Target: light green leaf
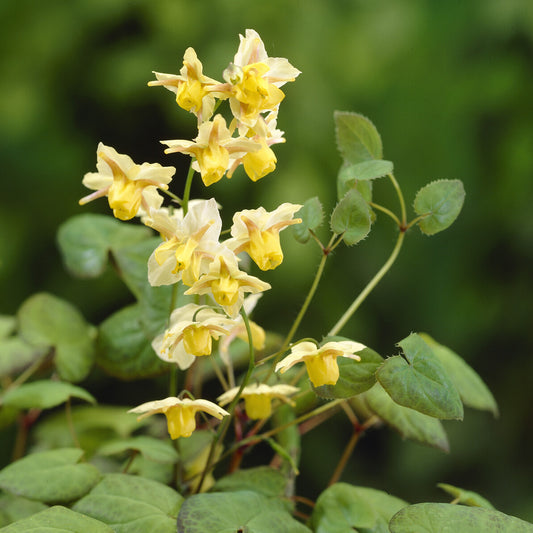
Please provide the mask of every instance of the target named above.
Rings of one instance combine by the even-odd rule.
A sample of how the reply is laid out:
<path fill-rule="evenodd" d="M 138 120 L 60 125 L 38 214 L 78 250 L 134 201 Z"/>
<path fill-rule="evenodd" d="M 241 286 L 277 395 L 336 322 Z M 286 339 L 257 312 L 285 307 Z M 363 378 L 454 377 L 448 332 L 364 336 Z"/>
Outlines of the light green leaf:
<path fill-rule="evenodd" d="M 0 339 L 4 339 L 13 333 L 16 327 L 16 318 L 13 316 L 4 315 L 0 315 Z"/>
<path fill-rule="evenodd" d="M 286 510 L 282 502 L 277 499 L 267 498 L 255 492 L 249 491 L 236 491 L 238 492 L 197 494 L 185 499 L 178 516 L 178 533 L 226 533 L 242 531 L 248 533 L 311 533 L 310 529 L 294 519 Z"/>
<path fill-rule="evenodd" d="M 338 200 L 342 199 L 349 190 L 356 189 L 363 197 L 368 204 L 372 201 L 372 186 L 373 182 L 370 180 L 348 180 L 344 181 L 342 178 L 343 173 L 345 172 L 345 168 L 350 165 L 345 163 L 340 168 L 337 177 L 337 196 Z"/>
<path fill-rule="evenodd" d="M 321 493 L 317 500 L 310 523 L 315 533 L 346 533 L 350 531 L 359 531 L 362 527 L 366 533 L 388 533 L 387 524 L 393 515 L 408 504 L 403 501 L 384 492 L 369 488 L 353 486 L 346 483 L 336 483 Z"/>
<path fill-rule="evenodd" d="M 361 362 L 348 358 L 341 357 L 337 359 L 340 374 L 339 379 L 335 385 L 326 385 L 318 387 L 313 387 L 316 394 L 322 398 L 328 399 L 345 398 L 349 398 L 370 389 L 376 381 L 375 372 L 383 362 L 383 358 L 376 352 L 368 348 L 366 348 L 357 354 L 361 357 Z"/>
<path fill-rule="evenodd" d="M 152 480 L 136 476 L 121 474 L 107 474 L 100 483 L 93 488 L 89 494 L 80 500 L 73 506 L 74 510 L 95 518 L 111 526 L 115 533 L 176 533 L 176 517 L 184 498 L 174 490 L 167 486 Z"/>
<path fill-rule="evenodd" d="M 258 467 L 238 470 L 217 480 L 215 484 L 211 490 L 215 492 L 233 492 L 241 490 L 253 491 L 268 497 L 281 497 L 284 493 L 285 488 L 287 481 L 285 477 L 279 470 L 266 466 L 260 466 Z"/>
<path fill-rule="evenodd" d="M 19 310 L 18 315 L 20 336 L 33 345 L 44 348 L 55 347 L 54 361 L 61 378 L 67 381 L 77 382 L 85 378 L 89 372 L 94 360 L 94 345 L 95 329 L 87 323 L 79 311 L 69 303 L 48 293 L 39 293 L 26 300 Z"/>
<path fill-rule="evenodd" d="M 133 450 L 138 452 L 148 460 L 160 463 L 176 463 L 178 459 L 178 455 L 175 449 L 168 440 L 164 441 L 157 438 L 146 436 L 137 436 L 127 439 L 119 439 L 108 442 L 98 449 L 98 453 L 102 455 L 110 455 L 121 454 L 127 451 Z"/>
<path fill-rule="evenodd" d="M 4 528 L 0 529 L 0 533 L 89 533 L 114 533 L 112 528 L 98 521 L 61 506 L 54 506 L 31 516 L 15 522 Z"/>
<path fill-rule="evenodd" d="M 344 160 L 353 164 L 373 159 L 381 159 L 383 153 L 381 138 L 373 123 L 367 118 L 362 115 L 356 113 L 335 111 L 334 116 L 336 127 L 336 138 L 338 148 Z"/>
<path fill-rule="evenodd" d="M 377 378 L 383 387 L 395 402 L 402 406 L 411 408 L 433 417 L 444 419 L 463 419 L 463 406 L 459 395 L 453 383 L 445 370 L 430 348 L 418 334 L 414 333 L 398 343 L 405 353 L 406 359 L 400 356 L 394 356 L 387 359 L 377 372 Z"/>
<path fill-rule="evenodd" d="M 458 216 L 462 208 L 464 202 L 465 196 L 464 186 L 460 180 L 439 180 L 430 183 L 418 191 L 414 203 L 414 210 L 419 215 L 428 215 L 417 223 L 421 231 L 427 235 L 432 235 L 441 231 L 449 227 L 455 220 Z"/>
<path fill-rule="evenodd" d="M 18 337 L 11 337 L 9 338 L 0 340 L 0 377 L 11 376 L 22 371 L 27 367 L 46 353 L 47 349 L 33 346 L 22 339 Z"/>
<path fill-rule="evenodd" d="M 313 197 L 305 202 L 302 207 L 295 215 L 296 218 L 301 218 L 302 222 L 292 226 L 293 235 L 298 242 L 305 243 L 309 240 L 310 236 L 309 230 L 314 230 L 322 224 L 323 216 L 323 210 L 322 205 L 318 197 Z"/>
<path fill-rule="evenodd" d="M 371 226 L 371 214 L 369 206 L 361 194 L 356 189 L 350 189 L 337 205 L 334 210 L 331 216 L 331 228 L 334 233 L 342 234 L 344 242 L 348 245 L 353 245 L 365 238 L 369 233 Z"/>
<path fill-rule="evenodd" d="M 107 265 L 109 252 L 126 245 L 143 240 L 151 236 L 152 232 L 145 227 L 124 223 L 109 216 L 96 214 L 82 214 L 73 217 L 60 226 L 57 237 L 60 250 L 67 269 L 74 275 L 81 277 L 97 277 L 102 273 Z"/>
<path fill-rule="evenodd" d="M 389 525 L 391 533 L 441 533 L 455 532 L 466 533 L 494 532 L 503 533 L 533 533 L 533 525 L 517 518 L 507 515 L 498 511 L 481 508 L 439 503 L 419 503 L 400 510 L 391 520 Z"/>
<path fill-rule="evenodd" d="M 143 329 L 142 309 L 139 303 L 126 307 L 115 313 L 101 324 L 99 330 L 98 344 L 99 348 L 96 362 L 109 374 L 122 379 L 130 379 L 145 378 L 157 375 L 169 370 L 171 366 L 157 357 L 151 345 L 152 338 Z"/>
<path fill-rule="evenodd" d="M 86 463 L 77 464 L 84 452 L 77 448 L 64 448 L 29 455 L 9 465 L 0 471 L 0 487 L 10 493 L 47 503 L 63 503 L 75 500 L 87 493 L 100 480 L 100 473 L 94 466 Z"/>
<path fill-rule="evenodd" d="M 0 497 L 0 528 L 15 521 L 23 519 L 48 508 L 45 504 L 10 494 L 2 494 Z"/>
<path fill-rule="evenodd" d="M 380 384 L 376 383 L 373 388 L 366 392 L 362 395 L 367 407 L 387 424 L 395 430 L 403 437 L 442 450 L 440 451 L 449 452 L 449 443 L 444 429 L 441 422 L 437 419 L 414 410 L 397 404 L 391 398 L 384 390 Z"/>
<path fill-rule="evenodd" d="M 437 486 L 455 498 L 453 503 L 457 503 L 469 506 L 480 507 L 491 509 L 494 509 L 493 505 L 486 499 L 475 492 L 463 489 L 444 483 L 439 483 Z"/>
<path fill-rule="evenodd" d="M 463 402 L 466 406 L 481 410 L 486 410 L 492 412 L 494 416 L 498 416 L 498 408 L 495 400 L 491 392 L 476 372 L 458 355 L 450 349 L 445 346 L 438 343 L 428 335 L 421 333 L 420 335 L 429 346 L 449 375 L 455 386 Z"/>
<path fill-rule="evenodd" d="M 2 399 L 3 404 L 21 409 L 28 409 L 32 408 L 47 409 L 61 404 L 65 402 L 70 398 L 78 398 L 94 404 L 96 403 L 95 398 L 87 391 L 79 387 L 65 382 L 46 380 L 32 382 L 23 384 L 6 392 Z"/>
<path fill-rule="evenodd" d="M 376 179 L 387 175 L 393 172 L 393 163 L 385 160 L 369 160 L 358 163 L 342 166 L 337 179 L 350 187 L 357 181 L 359 180 L 363 181 Z"/>

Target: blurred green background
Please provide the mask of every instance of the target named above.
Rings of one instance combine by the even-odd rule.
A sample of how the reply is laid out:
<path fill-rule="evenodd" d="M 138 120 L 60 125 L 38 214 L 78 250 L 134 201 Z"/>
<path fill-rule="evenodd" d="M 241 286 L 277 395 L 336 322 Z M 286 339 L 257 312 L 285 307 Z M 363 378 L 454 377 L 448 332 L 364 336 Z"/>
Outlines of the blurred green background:
<path fill-rule="evenodd" d="M 99 280 L 73 280 L 64 270 L 54 241 L 57 228 L 67 217 L 84 212 L 108 212 L 104 200 L 80 208 L 76 201 L 87 192 L 80 183 L 85 172 L 94 170 L 99 140 L 136 160 L 176 165 L 183 176 L 189 161 L 183 156 L 164 156 L 159 140 L 196 136 L 195 118 L 179 109 L 166 89 L 146 87 L 154 71 L 178 73 L 185 48 L 193 45 L 204 64 L 204 73 L 218 79 L 238 47 L 238 34 L 251 27 L 260 32 L 270 56 L 286 57 L 303 72 L 296 82 L 287 86 L 277 125 L 286 132 L 287 143 L 277 147 L 278 170 L 254 186 L 241 171 L 208 189 L 197 185 L 192 195 L 218 199 L 228 220 L 234 210 L 262 205 L 271 210 L 284 200 L 299 203 L 317 194 L 329 211 L 336 202 L 335 176 L 341 160 L 335 152 L 333 110 L 357 111 L 371 118 L 382 135 L 386 159 L 391 159 L 409 205 L 418 189 L 434 178 L 461 178 L 468 196 L 459 219 L 448 231 L 428 239 L 412 229 L 397 264 L 342 332 L 387 356 L 397 352 L 394 344 L 413 331 L 425 331 L 463 356 L 483 377 L 495 395 L 501 411 L 500 419 L 468 410 L 463 423 L 447 423 L 451 445 L 450 456 L 409 443 L 387 430 L 372 432 L 360 442 L 342 480 L 387 490 L 409 501 L 447 500 L 434 486 L 441 481 L 480 492 L 500 510 L 533 521 L 533 424 L 531 419 L 533 359 L 533 208 L 533 3 L 528 0 L 332 0 L 271 0 L 267 2 L 236 0 L 46 0 L 2 0 L 1 10 L 0 144 L 3 174 L 0 215 L 0 314 L 13 314 L 33 292 L 45 290 L 78 304 L 87 318 L 96 324 L 130 299 L 111 271 Z M 387 257 L 395 241 L 395 230 L 386 218 L 380 215 L 369 238 L 357 247 L 335 252 L 301 334 L 319 337 L 326 332 Z M 262 277 L 272 284 L 254 318 L 266 327 L 284 331 L 306 293 L 320 256 L 315 246 L 297 244 L 285 233 L 286 260 L 280 268 Z M 314 497 L 323 488 L 351 431 L 341 418 L 334 418 L 321 433 L 307 435 L 299 492 Z M 376 197 L 396 209 L 395 199 L 385 182 L 376 184 Z"/>

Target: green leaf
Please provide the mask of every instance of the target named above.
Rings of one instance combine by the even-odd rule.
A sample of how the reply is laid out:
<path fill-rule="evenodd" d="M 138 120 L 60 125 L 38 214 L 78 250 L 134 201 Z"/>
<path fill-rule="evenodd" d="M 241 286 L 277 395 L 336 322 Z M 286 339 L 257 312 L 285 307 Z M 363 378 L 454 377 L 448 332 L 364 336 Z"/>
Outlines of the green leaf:
<path fill-rule="evenodd" d="M 486 499 L 475 492 L 466 490 L 448 484 L 440 483 L 437 486 L 455 498 L 453 503 L 457 503 L 469 506 L 480 507 L 491 509 L 494 509 L 493 505 Z"/>
<path fill-rule="evenodd" d="M 101 324 L 99 330 L 98 344 L 99 348 L 96 361 L 107 373 L 116 377 L 129 380 L 154 376 L 169 370 L 171 366 L 157 357 L 151 345 L 153 338 L 148 336 L 143 327 L 142 308 L 139 303 L 124 308 L 115 313 Z"/>
<path fill-rule="evenodd" d="M 15 521 L 23 519 L 48 508 L 45 504 L 10 494 L 2 494 L 0 497 L 0 528 Z"/>
<path fill-rule="evenodd" d="M 2 400 L 3 404 L 21 409 L 28 409 L 32 408 L 47 409 L 62 404 L 72 397 L 81 399 L 93 404 L 97 403 L 95 399 L 89 392 L 81 388 L 65 382 L 46 380 L 42 380 L 23 384 L 6 392 Z"/>
<path fill-rule="evenodd" d="M 445 346 L 440 344 L 428 335 L 421 333 L 420 335 L 429 346 L 449 375 L 455 386 L 459 394 L 464 405 L 475 409 L 491 411 L 494 416 L 498 416 L 498 408 L 495 400 L 491 392 L 476 372 L 458 355 L 450 349 Z"/>
<path fill-rule="evenodd" d="M 87 493 L 100 480 L 100 473 L 94 466 L 86 463 L 77 464 L 84 452 L 77 448 L 64 448 L 29 455 L 9 465 L 0 471 L 0 487 L 8 492 L 31 499 L 49 503 L 63 503 L 75 500 Z"/>
<path fill-rule="evenodd" d="M 376 380 L 375 374 L 377 370 L 383 362 L 383 358 L 376 352 L 368 348 L 366 348 L 357 354 L 361 357 L 361 361 L 356 361 L 352 359 L 341 357 L 337 359 L 340 373 L 339 379 L 335 385 L 326 385 L 312 388 L 319 397 L 327 399 L 349 398 L 361 393 L 371 388 L 374 384 Z"/>
<path fill-rule="evenodd" d="M 460 180 L 439 180 L 430 183 L 418 191 L 414 203 L 414 210 L 419 215 L 428 215 L 420 220 L 418 224 L 421 231 L 427 235 L 433 235 L 449 227 L 455 220 L 458 216 L 462 208 L 465 197 L 465 192 L 463 184 Z"/>
<path fill-rule="evenodd" d="M 388 533 L 387 525 L 391 517 L 401 509 L 409 504 L 382 491 L 363 487 L 358 487 L 343 483 L 336 483 L 324 491 L 318 498 L 312 514 L 310 523 L 315 533 L 346 533 L 350 531 L 358 531 L 362 528 L 369 533 Z"/>
<path fill-rule="evenodd" d="M 374 387 L 362 395 L 367 407 L 387 424 L 395 430 L 403 437 L 441 450 L 445 452 L 449 452 L 449 443 L 444 429 L 441 422 L 437 419 L 414 410 L 407 407 L 403 407 L 394 402 L 391 398 L 384 390 L 380 384 L 376 383 Z"/>
<path fill-rule="evenodd" d="M 371 226 L 371 214 L 369 206 L 361 194 L 356 189 L 350 189 L 337 205 L 334 210 L 331 216 L 331 228 L 334 233 L 343 234 L 343 240 L 348 245 L 353 245 L 365 238 L 369 233 Z"/>
<path fill-rule="evenodd" d="M 305 202 L 300 210 L 295 215 L 295 217 L 303 219 L 301 223 L 292 226 L 293 235 L 298 242 L 305 243 L 309 240 L 310 236 L 309 230 L 314 230 L 322 224 L 323 216 L 323 210 L 322 205 L 318 197 L 313 197 Z"/>
<path fill-rule="evenodd" d="M 67 269 L 74 275 L 81 277 L 97 277 L 103 272 L 107 264 L 109 252 L 129 244 L 143 240 L 151 236 L 152 232 L 145 227 L 126 224 L 106 215 L 92 214 L 81 214 L 73 217 L 60 226 L 57 237 L 60 250 Z"/>
<path fill-rule="evenodd" d="M 0 339 L 4 339 L 13 333 L 16 328 L 16 318 L 13 316 L 4 315 L 0 315 Z"/>
<path fill-rule="evenodd" d="M 261 466 L 253 468 L 238 470 L 217 480 L 211 491 L 232 492 L 243 490 L 252 491 L 267 497 L 281 497 L 284 493 L 285 488 L 287 481 L 285 477 L 279 470 L 266 466 Z"/>
<path fill-rule="evenodd" d="M 468 507 L 450 504 L 436 503 L 419 503 L 400 510 L 392 519 L 389 525 L 391 533 L 410 533 L 414 531 L 424 533 L 446 533 L 452 531 L 463 533 L 495 532 L 502 533 L 533 533 L 533 525 L 517 518 L 505 514 L 495 510 L 473 507 Z"/>
<path fill-rule="evenodd" d="M 93 488 L 90 493 L 75 504 L 73 509 L 110 525 L 115 533 L 144 533 L 148 532 L 167 533 L 176 533 L 176 518 L 183 500 L 182 496 L 174 490 L 167 486 L 152 480 L 136 476 L 121 474 L 107 474 L 98 485 Z"/>
<path fill-rule="evenodd" d="M 338 175 L 338 180 L 350 188 L 355 182 L 360 180 L 363 181 L 376 179 L 387 175 L 393 172 L 393 163 L 385 160 L 369 160 L 358 163 L 342 166 Z"/>
<path fill-rule="evenodd" d="M 100 455 L 110 455 L 121 454 L 125 452 L 133 450 L 138 452 L 148 460 L 160 463 L 176 463 L 178 459 L 178 454 L 175 449 L 169 441 L 147 436 L 138 436 L 127 439 L 122 439 L 114 440 L 105 444 L 97 450 Z"/>
<path fill-rule="evenodd" d="M 337 177 L 337 197 L 340 201 L 350 189 L 356 189 L 363 197 L 368 204 L 372 201 L 372 186 L 373 182 L 370 180 L 344 180 L 343 176 L 345 169 L 350 165 L 345 163 L 340 168 Z"/>
<path fill-rule="evenodd" d="M 226 533 L 242 531 L 248 533 L 311 533 L 310 529 L 297 521 L 287 512 L 280 500 L 265 497 L 255 492 L 249 491 L 236 491 L 238 492 L 197 494 L 185 499 L 178 516 L 178 533 Z"/>
<path fill-rule="evenodd" d="M 47 349 L 33 346 L 22 339 L 18 337 L 12 337 L 0 340 L 0 377 L 11 376 L 23 370 L 46 353 Z"/>
<path fill-rule="evenodd" d="M 26 300 L 19 310 L 18 315 L 20 336 L 33 345 L 44 348 L 55 347 L 54 361 L 61 378 L 67 381 L 77 382 L 85 378 L 89 372 L 94 360 L 94 343 L 95 329 L 87 323 L 79 311 L 69 303 L 50 294 L 44 293 L 39 293 Z"/>
<path fill-rule="evenodd" d="M 377 372 L 377 378 L 383 387 L 395 402 L 402 406 L 411 408 L 433 417 L 444 419 L 463 419 L 463 406 L 459 395 L 452 381 L 439 361 L 430 348 L 418 334 L 413 333 L 398 343 L 405 353 L 406 359 L 400 356 L 394 356 L 387 359 Z"/>
<path fill-rule="evenodd" d="M 4 528 L 0 529 L 0 533 L 107 533 L 113 533 L 113 529 L 103 523 L 73 511 L 65 507 L 59 506 L 55 506 L 13 523 Z"/>
<path fill-rule="evenodd" d="M 343 158 L 348 162 L 354 164 L 373 159 L 381 159 L 383 153 L 381 138 L 373 123 L 367 118 L 362 115 L 356 113 L 335 111 L 334 116 L 336 127 L 336 138 L 338 148 Z"/>

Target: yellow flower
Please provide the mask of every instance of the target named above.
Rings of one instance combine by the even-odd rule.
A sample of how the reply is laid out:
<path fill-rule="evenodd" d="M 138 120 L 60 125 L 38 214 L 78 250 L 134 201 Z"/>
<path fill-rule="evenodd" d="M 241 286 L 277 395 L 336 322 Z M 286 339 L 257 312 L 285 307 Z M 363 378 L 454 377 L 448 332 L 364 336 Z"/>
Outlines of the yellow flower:
<path fill-rule="evenodd" d="M 198 59 L 194 48 L 188 48 L 184 54 L 183 65 L 179 75 L 168 74 L 155 72 L 157 80 L 148 83 L 149 86 L 157 86 L 161 85 L 176 94 L 176 101 L 180 107 L 195 114 L 198 119 L 198 123 L 201 123 L 208 119 L 212 116 L 215 104 L 215 98 L 218 93 L 209 91 L 209 87 L 221 83 L 204 75 L 202 63 Z"/>
<path fill-rule="evenodd" d="M 219 419 L 230 414 L 226 411 L 212 402 L 201 399 L 197 400 L 181 399 L 174 397 L 169 397 L 165 399 L 145 403 L 128 411 L 132 413 L 140 413 L 138 421 L 154 414 L 161 413 L 165 414 L 167 420 L 168 430 L 172 439 L 176 439 L 180 437 L 189 437 L 196 428 L 196 424 L 195 415 L 197 411 L 203 411 Z"/>
<path fill-rule="evenodd" d="M 107 196 L 109 204 L 116 218 L 127 221 L 137 215 L 142 208 L 146 213 L 151 208 L 156 208 L 160 206 L 163 198 L 157 193 L 157 188 L 166 190 L 175 171 L 175 167 L 163 167 L 157 163 L 153 164 L 145 163 L 139 165 L 134 163 L 129 156 L 118 153 L 112 148 L 99 143 L 97 150 L 97 173 L 86 173 L 83 179 L 83 183 L 86 187 L 97 191 L 79 200 L 80 206 L 100 197 Z"/>
<path fill-rule="evenodd" d="M 249 275 L 244 272 L 239 270 L 237 263 L 237 258 L 231 250 L 221 244 L 219 252 L 209 266 L 209 271 L 205 274 L 185 292 L 186 295 L 193 294 L 211 294 L 216 302 L 223 307 L 227 314 L 232 318 L 236 317 L 243 303 L 245 293 L 256 293 L 261 292 L 270 288 L 269 284 Z"/>
<path fill-rule="evenodd" d="M 269 417 L 272 412 L 271 400 L 275 398 L 279 399 L 286 403 L 291 403 L 288 396 L 296 393 L 299 389 L 290 385 L 280 384 L 271 386 L 264 384 L 253 384 L 243 388 L 241 395 L 245 402 L 245 409 L 247 416 L 251 419 L 264 419 Z M 217 398 L 217 402 L 221 405 L 229 404 L 235 397 L 240 387 L 236 387 L 227 391 Z"/>
<path fill-rule="evenodd" d="M 267 212 L 263 207 L 253 210 L 245 210 L 235 213 L 231 230 L 232 238 L 225 243 L 232 248 L 236 254 L 246 251 L 259 268 L 264 271 L 275 268 L 281 264 L 283 256 L 280 243 L 279 232 L 290 225 L 300 223 L 301 219 L 293 219 L 294 213 L 300 210 L 302 206 L 298 204 L 284 203 L 272 212 Z"/>
<path fill-rule="evenodd" d="M 180 280 L 185 284 L 190 286 L 196 282 L 201 274 L 207 270 L 207 266 L 211 260 L 217 246 L 222 223 L 215 199 L 192 203 L 186 216 L 170 216 L 166 210 L 151 210 L 149 218 L 145 219 L 145 223 L 160 233 L 164 240 L 154 251 L 148 260 L 148 280 L 152 286 L 167 285 L 175 283 Z"/>
<path fill-rule="evenodd" d="M 324 385 L 333 385 L 339 380 L 339 369 L 336 359 L 341 356 L 353 359 L 359 361 L 360 357 L 355 353 L 361 351 L 367 347 L 363 344 L 351 341 L 329 342 L 318 348 L 313 342 L 304 341 L 293 346 L 291 353 L 277 364 L 275 370 L 283 373 L 296 364 L 300 362 L 304 362 L 306 366 L 309 378 L 314 386 L 317 387 Z"/>
<path fill-rule="evenodd" d="M 224 176 L 230 165 L 230 156 L 237 158 L 251 151 L 259 150 L 260 146 L 255 142 L 244 137 L 233 138 L 222 115 L 216 115 L 212 121 L 206 121 L 200 125 L 198 135 L 193 141 L 183 140 L 169 140 L 160 142 L 168 146 L 164 153 L 172 153 L 177 152 L 186 153 L 197 158 L 193 163 L 193 168 L 200 173 L 204 184 L 208 186 L 219 181 Z"/>
<path fill-rule="evenodd" d="M 155 338 L 151 345 L 159 358 L 168 362 L 175 362 L 183 370 L 191 366 L 196 357 L 210 355 L 212 350 L 212 339 L 218 340 L 220 336 L 229 334 L 229 330 L 233 325 L 234 321 L 209 308 L 191 303 L 172 311 L 169 328 L 163 333 Z"/>

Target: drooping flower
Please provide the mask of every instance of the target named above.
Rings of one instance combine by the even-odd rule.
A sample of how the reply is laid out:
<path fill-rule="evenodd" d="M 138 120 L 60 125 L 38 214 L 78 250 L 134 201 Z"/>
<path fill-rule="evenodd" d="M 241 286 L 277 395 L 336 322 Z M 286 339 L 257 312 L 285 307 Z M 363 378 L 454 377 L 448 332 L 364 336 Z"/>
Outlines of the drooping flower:
<path fill-rule="evenodd" d="M 244 387 L 241 396 L 245 402 L 245 409 L 247 416 L 251 419 L 264 419 L 269 417 L 272 412 L 272 406 L 271 402 L 273 398 L 279 399 L 286 403 L 291 403 L 289 396 L 297 392 L 299 388 L 284 384 L 279 384 L 271 386 L 264 384 L 253 384 Z M 227 391 L 217 398 L 217 402 L 221 405 L 229 404 L 235 397 L 240 387 L 235 387 Z"/>
<path fill-rule="evenodd" d="M 223 74 L 226 84 L 212 88 L 218 91 L 226 92 L 229 96 L 231 110 L 238 122 L 248 127 L 253 128 L 261 112 L 274 110 L 284 98 L 284 93 L 279 88 L 287 82 L 292 81 L 301 73 L 284 58 L 274 58 L 268 57 L 262 40 L 256 31 L 247 28 L 244 36 L 240 35 L 240 44 L 233 61 Z"/>
<path fill-rule="evenodd" d="M 290 354 L 277 364 L 275 370 L 283 373 L 296 364 L 300 362 L 304 362 L 306 366 L 309 378 L 314 386 L 317 387 L 324 385 L 333 385 L 339 380 L 339 369 L 336 361 L 337 357 L 345 357 L 360 361 L 360 356 L 355 354 L 366 348 L 366 346 L 360 343 L 352 341 L 333 341 L 325 343 L 322 347 L 317 347 L 313 342 L 305 341 L 293 346 Z"/>
<path fill-rule="evenodd" d="M 302 206 L 298 204 L 284 203 L 270 213 L 262 207 L 252 210 L 245 210 L 235 213 L 231 230 L 232 238 L 225 243 L 232 248 L 236 254 L 245 250 L 262 271 L 276 268 L 282 262 L 283 258 L 280 242 L 279 232 L 290 225 L 301 223 L 301 219 L 293 217 L 296 212 L 300 210 Z"/>
<path fill-rule="evenodd" d="M 180 75 L 169 74 L 154 72 L 157 79 L 148 83 L 149 86 L 157 86 L 161 85 L 176 94 L 176 101 L 180 107 L 195 114 L 197 116 L 199 124 L 210 118 L 213 113 L 217 93 L 209 90 L 209 88 L 220 83 L 218 81 L 208 77 L 203 74 L 203 67 L 196 54 L 194 48 L 188 48 L 185 52 L 183 60 L 183 66 L 180 71 Z"/>
<path fill-rule="evenodd" d="M 245 293 L 250 293 L 254 294 L 269 289 L 270 285 L 255 277 L 247 274 L 239 269 L 237 263 L 238 259 L 232 251 L 223 245 L 220 245 L 220 250 L 209 265 L 209 269 L 207 273 L 201 276 L 185 293 L 186 295 L 193 294 L 211 294 L 216 302 L 223 307 L 227 314 L 232 318 L 236 317 L 243 303 Z"/>
<path fill-rule="evenodd" d="M 229 415 L 227 411 L 210 401 L 201 399 L 197 400 L 184 399 L 180 399 L 176 397 L 169 397 L 162 400 L 147 402 L 128 411 L 128 412 L 140 414 L 138 421 L 154 414 L 161 413 L 165 414 L 167 421 L 168 431 L 172 439 L 176 439 L 180 437 L 189 437 L 196 428 L 196 424 L 195 415 L 197 411 L 203 411 L 219 419 Z"/>
<path fill-rule="evenodd" d="M 162 202 L 162 198 L 157 192 L 157 188 L 166 190 L 171 179 L 175 172 L 175 167 L 164 167 L 157 163 L 152 164 L 148 163 L 135 164 L 129 156 L 117 153 L 114 148 L 99 143 L 97 150 L 97 172 L 86 173 L 83 179 L 83 183 L 86 187 L 97 191 L 79 200 L 81 206 L 97 198 L 107 196 L 109 204 L 116 218 L 123 220 L 129 220 L 138 214 L 141 208 L 146 212 L 151 208 L 158 208 Z"/>
<path fill-rule="evenodd" d="M 152 345 L 158 357 L 167 362 L 175 362 L 183 370 L 191 366 L 196 357 L 210 355 L 212 350 L 212 339 L 218 340 L 220 336 L 229 334 L 229 330 L 233 327 L 234 321 L 208 307 L 190 303 L 173 311 L 170 317 L 170 325 L 164 332 L 153 340 Z"/>
<path fill-rule="evenodd" d="M 164 153 L 172 153 L 177 152 L 186 153 L 196 158 L 192 165 L 195 170 L 199 172 L 206 187 L 217 182 L 224 176 L 230 165 L 230 157 L 238 158 L 250 151 L 259 150 L 260 146 L 255 142 L 244 137 L 233 138 L 222 115 L 217 114 L 212 121 L 206 121 L 200 125 L 198 135 L 193 141 L 185 140 L 168 140 L 160 142 L 168 146 Z"/>
<path fill-rule="evenodd" d="M 169 216 L 168 212 L 163 210 L 151 210 L 147 224 L 160 233 L 164 240 L 154 251 L 148 260 L 148 280 L 152 286 L 167 285 L 175 283 L 181 279 L 185 285 L 193 285 L 206 269 L 219 245 L 218 240 L 220 234 L 222 223 L 215 198 L 208 200 L 191 204 L 186 215 Z"/>

